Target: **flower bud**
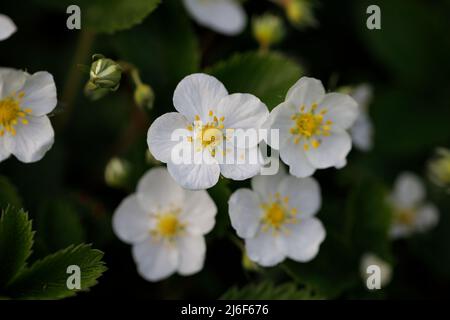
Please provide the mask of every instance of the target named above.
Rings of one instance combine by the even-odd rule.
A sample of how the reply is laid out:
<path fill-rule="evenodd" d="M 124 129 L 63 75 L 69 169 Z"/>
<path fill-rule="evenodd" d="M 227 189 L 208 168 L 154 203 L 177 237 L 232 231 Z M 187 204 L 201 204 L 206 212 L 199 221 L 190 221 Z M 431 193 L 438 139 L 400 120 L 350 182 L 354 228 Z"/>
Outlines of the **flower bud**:
<path fill-rule="evenodd" d="M 314 25 L 316 24 L 316 20 L 315 20 L 313 15 L 311 1 L 309 0 L 282 0 L 281 3 L 285 10 L 287 18 L 293 25 L 301 27 L 303 26 Z"/>
<path fill-rule="evenodd" d="M 270 14 L 265 14 L 258 17 L 254 17 L 252 23 L 252 29 L 253 35 L 260 45 L 261 48 L 265 49 L 269 48 L 273 44 L 279 42 L 282 38 L 284 34 L 284 27 L 280 18 L 274 15 Z"/>
<path fill-rule="evenodd" d="M 93 56 L 93 62 L 90 69 L 90 78 L 89 82 L 93 85 L 99 88 L 108 89 L 114 92 L 119 87 L 122 74 L 122 68 L 118 63 L 113 60 L 97 54 Z"/>
<path fill-rule="evenodd" d="M 152 89 L 149 85 L 141 83 L 137 85 L 135 90 L 134 93 L 134 98 L 136 105 L 143 109 L 145 108 L 150 109 L 153 107 L 154 99 L 154 93 Z"/>
<path fill-rule="evenodd" d="M 131 167 L 128 161 L 118 158 L 112 158 L 108 163 L 105 169 L 105 181 L 108 186 L 115 188 L 121 188 L 126 186 L 130 173 Z"/>
<path fill-rule="evenodd" d="M 450 193 L 450 150 L 443 148 L 439 148 L 436 153 L 436 156 L 429 162 L 428 167 L 428 171 L 430 180 L 438 186 L 442 187 L 446 189 L 446 191 Z"/>

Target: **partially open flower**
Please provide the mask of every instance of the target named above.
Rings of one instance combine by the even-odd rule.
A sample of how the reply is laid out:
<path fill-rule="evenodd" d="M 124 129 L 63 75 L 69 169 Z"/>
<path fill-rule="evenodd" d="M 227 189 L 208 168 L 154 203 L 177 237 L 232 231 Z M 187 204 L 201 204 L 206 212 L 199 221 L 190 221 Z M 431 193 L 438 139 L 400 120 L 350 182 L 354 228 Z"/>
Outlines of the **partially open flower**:
<path fill-rule="evenodd" d="M 7 16 L 2 14 L 0 14 L 0 41 L 6 40 L 8 38 L 15 32 L 16 32 L 17 28 L 13 21 Z"/>
<path fill-rule="evenodd" d="M 450 193 L 450 149 L 440 148 L 436 151 L 436 156 L 429 162 L 428 166 L 428 170 L 429 176 L 432 182 L 441 187 L 445 189 Z"/>
<path fill-rule="evenodd" d="M 108 89 L 114 92 L 119 87 L 122 74 L 122 68 L 118 63 L 111 59 L 106 58 L 101 55 L 97 54 L 93 56 L 93 62 L 90 69 L 90 81 L 95 87 L 99 88 Z"/>

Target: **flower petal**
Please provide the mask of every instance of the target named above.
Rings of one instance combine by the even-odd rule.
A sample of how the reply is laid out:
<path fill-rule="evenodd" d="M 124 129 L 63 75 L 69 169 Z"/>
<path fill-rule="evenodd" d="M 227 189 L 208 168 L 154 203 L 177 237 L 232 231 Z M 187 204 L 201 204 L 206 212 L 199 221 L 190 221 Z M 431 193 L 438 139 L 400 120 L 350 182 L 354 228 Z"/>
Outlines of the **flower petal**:
<path fill-rule="evenodd" d="M 325 94 L 325 90 L 323 86 L 321 81 L 313 78 L 303 77 L 295 83 L 289 90 L 286 96 L 286 101 L 290 101 L 298 109 L 303 105 L 305 105 L 307 111 L 313 103 L 319 103 L 323 98 Z"/>
<path fill-rule="evenodd" d="M 277 175 L 260 175 L 253 177 L 251 181 L 251 185 L 253 190 L 258 193 L 261 198 L 264 199 L 276 193 L 278 190 L 279 185 L 283 178 L 287 176 L 284 166 L 280 166 Z"/>
<path fill-rule="evenodd" d="M 217 208 L 214 202 L 205 190 L 197 191 L 185 190 L 185 198 L 183 206 L 183 210 L 180 217 L 182 221 L 187 224 L 186 228 L 189 234 L 198 235 L 203 235 L 209 233 L 213 228 L 215 224 L 215 217 L 217 213 Z"/>
<path fill-rule="evenodd" d="M 284 163 L 289 166 L 289 173 L 297 177 L 306 177 L 310 176 L 314 173 L 316 169 L 307 157 L 304 151 L 300 145 L 294 144 L 291 140 L 281 148 L 280 152 L 280 156 Z"/>
<path fill-rule="evenodd" d="M 228 93 L 224 86 L 220 81 L 213 77 L 205 74 L 198 73 L 187 76 L 178 84 L 174 92 L 173 101 L 176 110 L 185 116 L 190 122 L 194 122 L 197 114 L 204 123 L 208 122 L 209 112 L 211 110 L 216 110 L 219 103 L 222 98 L 228 95 Z"/>
<path fill-rule="evenodd" d="M 132 246 L 132 254 L 137 265 L 138 273 L 145 279 L 149 281 L 159 281 L 164 279 L 175 273 L 178 267 L 179 259 L 179 254 L 176 246 L 173 246 L 162 241 L 156 241 L 149 237 L 142 241 Z"/>
<path fill-rule="evenodd" d="M 260 199 L 256 193 L 249 189 L 239 189 L 232 194 L 228 202 L 231 224 L 241 238 L 249 238 L 254 236 L 258 230 L 262 213 L 260 207 Z"/>
<path fill-rule="evenodd" d="M 188 135 L 187 128 L 189 124 L 185 116 L 176 112 L 171 112 L 163 115 L 156 119 L 152 124 L 149 129 L 147 137 L 147 142 L 151 153 L 156 159 L 165 163 L 171 161 L 173 148 L 177 145 L 182 142 L 180 141 L 183 137 Z M 185 133 L 182 132 L 183 129 L 187 129 Z M 180 133 L 180 137 L 175 136 Z M 179 138 L 181 139 L 179 140 L 174 139 Z"/>
<path fill-rule="evenodd" d="M 186 276 L 194 274 L 202 270 L 204 264 L 206 251 L 206 245 L 205 240 L 203 236 L 191 236 L 179 238 L 177 242 L 179 253 L 179 265 L 178 270 L 179 274 Z"/>
<path fill-rule="evenodd" d="M 249 238 L 245 240 L 246 245 L 246 249 L 249 259 L 264 267 L 269 267 L 274 266 L 283 261 L 286 257 L 286 253 L 282 243 L 279 236 L 273 236 L 271 232 L 260 232 L 253 238 Z"/>
<path fill-rule="evenodd" d="M 154 212 L 166 209 L 170 207 L 177 207 L 182 205 L 184 200 L 184 191 L 173 179 L 165 168 L 159 167 L 149 170 L 140 180 L 138 184 L 136 194 L 142 208 L 143 208 L 149 212 Z"/>
<path fill-rule="evenodd" d="M 430 203 L 427 204 L 419 208 L 416 218 L 415 223 L 415 227 L 416 227 L 418 231 L 422 232 L 427 231 L 437 225 L 439 221 L 439 212 L 437 208 L 437 207 Z"/>
<path fill-rule="evenodd" d="M 8 38 L 15 32 L 16 32 L 17 28 L 13 21 L 7 16 L 3 14 L 0 14 L 0 41 L 2 41 Z"/>
<path fill-rule="evenodd" d="M 349 135 L 346 131 L 333 129 L 329 136 L 321 136 L 319 140 L 322 143 L 316 148 L 311 148 L 305 152 L 306 156 L 310 162 L 314 167 L 322 169 L 332 167 L 341 164 L 343 159 L 345 159 L 350 151 L 352 146 L 351 143 L 351 139 Z"/>
<path fill-rule="evenodd" d="M 392 197 L 393 204 L 398 208 L 413 208 L 423 201 L 425 197 L 425 190 L 422 182 L 419 177 L 414 174 L 407 172 L 405 172 L 399 175 L 395 183 L 393 192 Z"/>
<path fill-rule="evenodd" d="M 287 225 L 289 232 L 289 234 L 280 236 L 281 240 L 287 250 L 287 256 L 292 259 L 299 262 L 307 262 L 313 259 L 318 253 L 320 245 L 325 238 L 326 232 L 321 222 L 315 218 L 309 218 L 296 224 Z"/>
<path fill-rule="evenodd" d="M 28 124 L 24 124 L 19 122 L 15 128 L 16 132 L 15 136 L 8 134 L 4 135 L 6 148 L 17 158 L 24 163 L 29 163 L 36 162 L 42 159 L 46 153 L 46 152 L 50 150 L 54 142 L 54 132 L 50 121 L 46 116 L 40 117 L 34 117 L 32 116 L 27 118 Z"/>
<path fill-rule="evenodd" d="M 37 72 L 27 78 L 24 85 L 22 89 L 25 93 L 22 104 L 22 109 L 31 109 L 34 116 L 41 116 L 45 115 L 49 113 L 56 107 L 57 103 L 57 95 L 55 83 L 53 77 L 50 73 L 46 72 Z"/>
<path fill-rule="evenodd" d="M 227 35 L 235 35 L 241 32 L 245 28 L 247 17 L 241 5 L 235 1 L 231 0 L 217 0 L 213 1 L 195 0 L 184 0 L 185 6 L 190 14 L 198 23 L 215 31 Z"/>
<path fill-rule="evenodd" d="M 295 108 L 293 103 L 288 101 L 282 103 L 272 110 L 267 120 L 262 127 L 266 128 L 267 127 L 272 130 L 279 130 L 279 141 L 270 141 L 271 134 L 272 133 L 268 132 L 268 138 L 270 139 L 265 139 L 271 147 L 276 149 L 280 149 L 290 141 L 293 140 L 293 136 L 290 132 L 290 129 L 294 126 L 294 122 L 291 118 L 296 112 Z"/>
<path fill-rule="evenodd" d="M 114 213 L 112 220 L 112 225 L 114 233 L 123 241 L 130 244 L 142 241 L 148 236 L 151 228 L 151 224 L 149 216 L 140 205 L 136 195 L 134 194 L 124 199 Z"/>
<path fill-rule="evenodd" d="M 361 112 L 351 129 L 351 134 L 353 143 L 356 148 L 362 151 L 368 151 L 372 149 L 373 143 L 373 126 L 366 112 Z"/>
<path fill-rule="evenodd" d="M 280 182 L 278 189 L 279 193 L 284 197 L 288 197 L 289 201 L 289 208 L 296 208 L 299 215 L 298 217 L 301 219 L 315 215 L 321 206 L 321 198 L 320 187 L 316 180 L 310 177 L 306 178 L 298 178 L 291 176 L 287 176 Z"/>
<path fill-rule="evenodd" d="M 8 68 L 0 68 L 0 99 L 17 93 L 21 90 L 27 78 L 27 74 L 21 70 L 17 70 Z"/>
<path fill-rule="evenodd" d="M 317 112 L 320 112 L 325 110 L 327 111 L 324 117 L 324 121 L 332 120 L 333 124 L 333 127 L 337 126 L 342 129 L 349 129 L 354 123 L 359 114 L 358 104 L 353 98 L 348 95 L 339 93 L 327 93 L 319 105 Z"/>
<path fill-rule="evenodd" d="M 261 156 L 259 152 L 259 149 L 256 145 L 255 147 L 247 149 L 234 148 L 234 152 L 232 156 L 232 163 L 230 164 L 226 163 L 226 158 L 223 159 L 223 161 L 219 161 L 220 165 L 220 170 L 222 175 L 227 178 L 235 180 L 244 180 L 252 177 L 260 173 L 261 166 L 260 159 L 261 161 Z"/>

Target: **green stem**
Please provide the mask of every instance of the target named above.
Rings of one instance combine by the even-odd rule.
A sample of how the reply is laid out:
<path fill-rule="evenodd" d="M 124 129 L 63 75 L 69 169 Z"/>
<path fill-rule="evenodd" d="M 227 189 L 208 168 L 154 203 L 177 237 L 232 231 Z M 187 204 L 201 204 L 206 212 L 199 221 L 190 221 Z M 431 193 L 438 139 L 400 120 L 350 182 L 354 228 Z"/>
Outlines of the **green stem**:
<path fill-rule="evenodd" d="M 295 272 L 289 267 L 288 267 L 286 263 L 283 263 L 279 265 L 282 271 L 283 270 L 286 274 L 287 275 L 298 285 L 304 285 Z"/>

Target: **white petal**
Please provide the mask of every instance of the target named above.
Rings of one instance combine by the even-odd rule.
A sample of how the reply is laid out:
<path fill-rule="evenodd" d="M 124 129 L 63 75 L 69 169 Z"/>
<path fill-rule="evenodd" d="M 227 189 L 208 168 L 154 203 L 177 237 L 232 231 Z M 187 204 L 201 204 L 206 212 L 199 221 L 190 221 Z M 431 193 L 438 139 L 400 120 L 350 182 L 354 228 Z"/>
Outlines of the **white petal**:
<path fill-rule="evenodd" d="M 0 162 L 1 162 L 9 158 L 11 154 L 6 148 L 5 141 L 5 139 L 0 137 Z"/>
<path fill-rule="evenodd" d="M 22 88 L 27 78 L 27 74 L 21 70 L 17 70 L 6 68 L 2 68 L 0 75 L 0 99 L 18 93 Z"/>
<path fill-rule="evenodd" d="M 276 149 L 280 149 L 295 137 L 290 133 L 290 129 L 294 126 L 294 122 L 291 118 L 296 112 L 295 105 L 288 101 L 282 103 L 272 110 L 267 121 L 263 126 L 264 127 L 268 126 L 271 130 L 279 130 L 279 138 L 278 145 L 274 143 L 271 139 L 266 140 L 271 147 Z M 270 137 L 272 133 L 268 132 L 268 137 Z"/>
<path fill-rule="evenodd" d="M 246 245 L 246 249 L 249 259 L 264 267 L 269 267 L 274 266 L 283 261 L 286 256 L 286 252 L 280 239 L 280 237 L 272 235 L 271 231 L 265 232 L 260 232 L 253 238 L 249 238 L 245 240 Z"/>
<path fill-rule="evenodd" d="M 218 115 L 224 117 L 224 124 L 225 128 L 240 129 L 238 128 L 246 129 L 253 128 L 258 129 L 267 119 L 269 112 L 265 104 L 261 102 L 261 100 L 253 95 L 247 94 L 235 93 L 222 98 L 218 106 Z"/>
<path fill-rule="evenodd" d="M 335 166 L 336 169 L 340 169 L 344 168 L 347 164 L 347 159 L 345 158 L 341 160 L 336 163 Z"/>
<path fill-rule="evenodd" d="M 325 238 L 326 232 L 321 222 L 315 218 L 309 218 L 298 223 L 285 226 L 289 229 L 289 234 L 283 234 L 280 236 L 287 250 L 287 256 L 292 259 L 299 262 L 307 262 L 313 259 L 318 254 L 320 245 Z"/>
<path fill-rule="evenodd" d="M 251 181 L 251 185 L 253 190 L 258 193 L 261 198 L 264 199 L 276 193 L 278 189 L 279 185 L 283 178 L 287 176 L 286 172 L 283 166 L 280 166 L 277 175 L 260 175 L 253 177 Z"/>
<path fill-rule="evenodd" d="M 414 174 L 407 172 L 405 172 L 398 176 L 394 186 L 394 191 L 392 197 L 393 204 L 398 208 L 412 208 L 418 205 L 425 197 L 425 190 L 421 180 Z"/>
<path fill-rule="evenodd" d="M 5 143 L 6 147 L 16 158 L 25 163 L 29 163 L 36 162 L 42 159 L 46 153 L 46 152 L 50 150 L 54 142 L 54 132 L 50 121 L 46 116 L 40 117 L 34 117 L 32 116 L 27 118 L 28 122 L 26 125 L 19 122 L 15 127 L 16 135 L 5 134 Z"/>
<path fill-rule="evenodd" d="M 0 15 L 0 41 L 4 40 L 10 37 L 17 29 L 16 25 L 14 23 L 8 16 L 1 14 Z"/>
<path fill-rule="evenodd" d="M 362 151 L 368 151 L 372 148 L 373 142 L 373 126 L 366 112 L 361 112 L 351 129 L 351 134 L 353 143 L 356 148 Z"/>
<path fill-rule="evenodd" d="M 413 230 L 411 226 L 403 224 L 393 224 L 390 229 L 389 232 L 389 234 L 390 238 L 395 240 L 396 239 L 405 238 L 409 236 L 413 233 Z"/>
<path fill-rule="evenodd" d="M 179 274 L 187 276 L 194 274 L 202 270 L 204 264 L 206 251 L 206 244 L 203 236 L 192 236 L 188 237 L 183 237 L 178 239 L 177 243 L 180 256 L 179 257 L 179 265 L 178 270 Z"/>
<path fill-rule="evenodd" d="M 291 141 L 281 148 L 280 152 L 280 156 L 284 163 L 289 164 L 289 173 L 297 177 L 306 177 L 310 176 L 314 173 L 316 169 L 306 155 L 305 152 L 300 144 L 295 144 Z"/>
<path fill-rule="evenodd" d="M 281 195 L 289 198 L 289 208 L 296 208 L 299 215 L 297 216 L 301 219 L 315 215 L 321 206 L 321 199 L 320 186 L 314 178 L 297 178 L 292 176 L 288 176 L 283 179 L 279 185 L 278 190 Z"/>
<path fill-rule="evenodd" d="M 195 190 L 207 189 L 215 185 L 218 181 L 220 174 L 220 166 L 216 163 L 210 163 L 211 159 L 205 160 L 206 163 L 200 164 L 193 163 L 191 164 L 175 164 L 171 162 L 167 163 L 168 170 L 170 174 L 175 180 L 179 184 L 186 189 Z M 206 157 L 210 157 L 205 151 L 204 154 Z"/>
<path fill-rule="evenodd" d="M 229 94 L 228 93 L 224 86 L 220 81 L 213 77 L 205 74 L 193 74 L 184 78 L 177 86 L 174 92 L 173 101 L 176 110 L 182 114 L 191 122 L 195 122 L 195 117 L 197 114 L 204 123 L 209 122 L 209 111 L 211 110 L 215 111 L 221 99 Z"/>
<path fill-rule="evenodd" d="M 185 199 L 183 205 L 181 216 L 181 220 L 187 224 L 186 228 L 189 234 L 198 235 L 203 235 L 209 233 L 213 228 L 215 224 L 215 217 L 217 212 L 217 208 L 214 202 L 205 190 L 197 191 L 185 190 Z"/>
<path fill-rule="evenodd" d="M 137 197 L 142 207 L 146 210 L 154 212 L 166 209 L 169 207 L 178 207 L 182 205 L 184 200 L 184 190 L 174 181 L 165 168 L 159 167 L 149 170 L 140 180 L 137 187 Z"/>
<path fill-rule="evenodd" d="M 149 237 L 143 241 L 133 245 L 132 250 L 133 257 L 137 265 L 138 273 L 145 279 L 149 281 L 159 281 L 164 279 L 175 273 L 178 267 L 179 259 L 179 254 L 176 246 L 171 245 L 162 241 L 157 241 Z"/>
<path fill-rule="evenodd" d="M 342 129 L 347 129 L 351 127 L 354 123 L 359 114 L 358 104 L 353 98 L 348 95 L 339 93 L 330 93 L 325 95 L 324 99 L 320 103 L 317 112 L 324 110 L 328 111 L 327 112 L 324 117 L 324 121 L 332 120 L 333 124 L 333 128 L 337 126 Z"/>
<path fill-rule="evenodd" d="M 171 112 L 163 115 L 156 119 L 152 124 L 149 129 L 147 137 L 147 142 L 151 153 L 156 159 L 165 163 L 169 162 L 171 160 L 173 148 L 180 143 L 184 135 L 177 137 L 173 134 L 178 133 L 182 134 L 182 130 L 186 129 L 189 124 L 185 116 L 179 113 Z M 180 138 L 180 140 L 176 140 L 175 138 Z"/>
<path fill-rule="evenodd" d="M 26 109 L 28 108 L 32 110 L 32 115 L 37 116 L 41 116 L 45 115 L 49 113 L 56 107 L 57 103 L 57 95 L 55 83 L 53 77 L 50 73 L 46 72 L 38 72 L 28 77 L 22 89 L 25 93 L 22 105 L 22 109 Z"/>
<path fill-rule="evenodd" d="M 212 1 L 208 0 L 184 0 L 184 3 L 189 13 L 198 23 L 215 31 L 227 35 L 235 35 L 241 32 L 245 28 L 247 17 L 241 5 L 237 2 L 233 0 L 216 0 Z"/>
<path fill-rule="evenodd" d="M 358 104 L 361 110 L 361 111 L 366 112 L 371 99 L 373 95 L 373 91 L 371 86 L 367 84 L 362 84 L 358 86 L 352 91 L 351 95 L 353 98 Z"/>
<path fill-rule="evenodd" d="M 249 189 L 239 189 L 232 194 L 228 202 L 231 224 L 241 238 L 249 238 L 254 236 L 258 230 L 262 213 L 260 207 L 260 199 L 257 194 Z"/>
<path fill-rule="evenodd" d="M 244 180 L 255 176 L 260 173 L 261 166 L 260 159 L 259 149 L 256 145 L 255 147 L 247 149 L 234 148 L 234 153 L 232 156 L 233 164 L 227 164 L 225 160 L 220 162 L 220 170 L 222 175 L 227 178 L 235 180 Z"/>
<path fill-rule="evenodd" d="M 427 231 L 437 225 L 439 220 L 439 212 L 437 208 L 432 204 L 427 204 L 423 206 L 418 210 L 415 222 L 415 227 L 416 227 L 418 231 L 422 232 Z"/>
<path fill-rule="evenodd" d="M 330 136 L 321 136 L 318 140 L 322 143 L 316 148 L 311 148 L 307 151 L 305 151 L 306 156 L 313 166 L 320 169 L 332 167 L 343 162 L 341 161 L 346 158 L 351 149 L 351 139 L 349 135 L 346 131 L 336 130 L 332 130 Z"/>
<path fill-rule="evenodd" d="M 123 241 L 129 243 L 134 243 L 142 241 L 149 236 L 149 233 L 151 226 L 149 215 L 143 210 L 138 201 L 137 196 L 133 194 L 124 199 L 114 213 L 112 220 L 112 226 L 115 234 Z"/>
<path fill-rule="evenodd" d="M 313 78 L 303 77 L 292 86 L 288 92 L 285 100 L 291 102 L 295 105 L 296 109 L 300 109 L 301 105 L 305 105 L 307 111 L 313 103 L 319 103 L 323 98 L 325 94 L 325 90 L 323 86 L 321 81 Z"/>

